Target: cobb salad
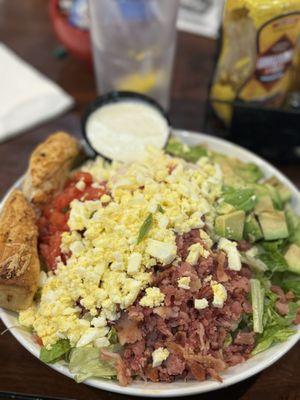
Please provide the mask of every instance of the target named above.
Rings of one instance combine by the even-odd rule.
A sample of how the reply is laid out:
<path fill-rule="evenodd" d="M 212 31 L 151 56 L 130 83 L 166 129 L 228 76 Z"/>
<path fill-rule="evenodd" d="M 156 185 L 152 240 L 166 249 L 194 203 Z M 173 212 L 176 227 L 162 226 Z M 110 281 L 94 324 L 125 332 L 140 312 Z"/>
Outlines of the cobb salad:
<path fill-rule="evenodd" d="M 300 322 L 300 220 L 290 205 L 291 193 L 275 178 L 265 178 L 258 167 L 211 151 L 203 146 L 189 147 L 172 138 L 164 151 L 150 147 L 144 160 L 125 164 L 108 163 L 100 157 L 89 161 L 72 173 L 63 189 L 44 206 L 38 221 L 40 255 L 45 265 L 40 275 L 39 289 L 32 305 L 19 313 L 19 323 L 30 331 L 41 347 L 40 359 L 46 363 L 65 362 L 78 382 L 93 378 L 117 379 L 121 385 L 128 385 L 135 379 L 163 382 L 195 379 L 201 381 L 211 378 L 222 381 L 222 371 L 245 360 L 294 334 L 296 324 Z"/>

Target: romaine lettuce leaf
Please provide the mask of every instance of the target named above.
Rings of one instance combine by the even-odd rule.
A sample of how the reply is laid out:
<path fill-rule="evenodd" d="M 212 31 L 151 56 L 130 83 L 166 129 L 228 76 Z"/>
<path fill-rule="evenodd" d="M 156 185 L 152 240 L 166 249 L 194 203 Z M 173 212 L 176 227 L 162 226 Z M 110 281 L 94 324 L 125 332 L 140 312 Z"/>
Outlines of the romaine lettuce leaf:
<path fill-rule="evenodd" d="M 253 328 L 254 332 L 258 333 L 262 333 L 263 331 L 263 324 L 264 302 L 264 288 L 262 288 L 259 280 L 257 279 L 252 279 L 250 280 L 251 290 L 251 298 L 253 313 Z"/>
<path fill-rule="evenodd" d="M 166 149 L 167 153 L 168 153 L 176 157 L 180 157 L 189 162 L 195 163 L 196 162 L 203 156 L 207 156 L 208 152 L 207 151 L 204 147 L 199 145 L 191 147 L 188 146 L 175 139 L 170 139 L 169 143 L 167 144 Z"/>
<path fill-rule="evenodd" d="M 264 262 L 270 271 L 285 271 L 289 268 L 288 267 L 287 263 L 283 255 L 278 251 L 268 251 L 270 252 L 266 252 L 259 255 L 259 259 Z"/>
<path fill-rule="evenodd" d="M 283 239 L 279 239 L 281 240 L 269 241 L 262 241 L 260 244 L 263 248 L 265 251 L 270 252 L 281 252 L 286 245 L 287 243 L 287 241 Z"/>
<path fill-rule="evenodd" d="M 116 329 L 113 327 L 112 326 L 107 336 L 108 339 L 111 344 L 114 345 L 118 343 L 118 338 Z"/>
<path fill-rule="evenodd" d="M 229 204 L 239 210 L 244 210 L 242 211 L 248 212 L 253 210 L 257 202 L 257 199 L 255 195 L 254 190 L 250 189 L 235 189 L 231 187 L 226 187 L 224 190 L 223 198 L 224 202 Z"/>
<path fill-rule="evenodd" d="M 261 352 L 266 350 L 272 345 L 279 342 L 283 342 L 287 340 L 288 338 L 296 333 L 296 330 L 292 328 L 284 328 L 272 327 L 266 329 L 261 337 L 257 342 L 256 346 L 252 352 L 252 355 L 255 355 Z"/>
<path fill-rule="evenodd" d="M 76 382 L 82 382 L 87 379 L 92 377 L 97 378 L 112 379 L 116 377 L 116 370 L 114 366 L 114 362 L 100 360 L 100 353 L 99 349 L 89 346 L 72 349 L 70 353 L 69 362 L 69 366 L 70 372 L 74 374 Z"/>
<path fill-rule="evenodd" d="M 71 348 L 70 344 L 68 339 L 61 339 L 53 345 L 51 349 L 46 349 L 46 347 L 42 347 L 40 351 L 40 360 L 46 363 L 54 363 L 58 361 L 63 358 L 63 357 Z"/>
<path fill-rule="evenodd" d="M 256 346 L 252 353 L 254 355 L 265 350 L 275 343 L 284 341 L 296 332 L 293 326 L 293 322 L 295 319 L 300 305 L 299 302 L 295 301 L 289 303 L 289 313 L 285 316 L 281 316 L 276 309 L 276 303 L 278 299 L 278 296 L 270 290 L 271 282 L 266 278 L 264 274 L 257 274 L 256 277 L 260 281 L 261 285 L 265 290 L 265 296 L 263 318 L 262 317 L 263 327 L 263 332 L 257 336 Z M 279 276 L 284 274 L 275 273 L 276 283 Z"/>
<path fill-rule="evenodd" d="M 300 275 L 289 272 L 284 272 L 286 273 L 277 273 L 273 275 L 272 280 L 273 283 L 281 287 L 286 292 L 291 291 L 295 294 L 296 298 L 300 299 Z"/>

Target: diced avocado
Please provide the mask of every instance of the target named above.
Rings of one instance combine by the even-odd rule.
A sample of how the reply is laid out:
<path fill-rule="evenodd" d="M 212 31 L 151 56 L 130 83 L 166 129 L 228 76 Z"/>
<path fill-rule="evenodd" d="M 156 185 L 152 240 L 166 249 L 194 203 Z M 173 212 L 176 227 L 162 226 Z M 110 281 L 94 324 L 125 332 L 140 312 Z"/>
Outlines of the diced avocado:
<path fill-rule="evenodd" d="M 223 174 L 224 183 L 225 185 L 240 189 L 256 182 L 260 180 L 263 176 L 262 172 L 258 166 L 252 163 L 245 163 L 238 159 L 230 158 L 218 153 L 212 153 L 213 158 L 221 167 Z"/>
<path fill-rule="evenodd" d="M 244 227 L 245 219 L 245 212 L 241 210 L 229 214 L 218 216 L 215 221 L 215 230 L 217 235 L 228 239 L 235 240 L 242 240 L 243 236 Z"/>
<path fill-rule="evenodd" d="M 278 191 L 272 186 L 269 184 L 265 183 L 263 184 L 255 184 L 252 186 L 258 198 L 265 196 L 270 196 L 272 200 L 273 204 L 276 209 L 282 209 L 282 202 L 279 195 Z"/>
<path fill-rule="evenodd" d="M 230 161 L 230 159 L 224 156 L 217 153 L 213 156 L 215 162 L 217 162 L 220 166 L 222 171 L 223 177 L 224 185 L 237 188 L 242 188 L 246 186 L 246 182 L 239 176 L 235 174 L 234 168 L 232 168 Z"/>
<path fill-rule="evenodd" d="M 247 182 L 252 183 L 254 183 L 258 181 L 263 177 L 263 173 L 257 165 L 253 163 L 245 163 L 238 161 L 240 162 L 236 162 L 235 169 L 236 174 L 242 178 Z"/>
<path fill-rule="evenodd" d="M 263 238 L 263 236 L 262 231 L 258 222 L 254 214 L 251 214 L 246 217 L 245 223 L 244 234 L 245 239 L 251 241 L 249 242 L 253 243 Z"/>
<path fill-rule="evenodd" d="M 267 195 L 265 195 L 260 197 L 259 197 L 256 205 L 254 211 L 258 214 L 265 211 L 273 211 L 274 209 L 273 203 L 271 197 Z"/>
<path fill-rule="evenodd" d="M 231 213 L 232 212 L 236 210 L 235 207 L 228 203 L 224 202 L 220 203 L 217 208 L 217 213 L 222 215 Z"/>
<path fill-rule="evenodd" d="M 294 233 L 300 223 L 300 217 L 295 213 L 290 204 L 287 204 L 285 207 L 285 213 L 286 219 L 288 226 L 290 234 Z"/>
<path fill-rule="evenodd" d="M 289 241 L 296 244 L 300 247 L 300 217 L 295 213 L 290 204 L 285 205 L 285 214 L 289 232 L 290 236 L 289 237 Z"/>
<path fill-rule="evenodd" d="M 272 186 L 276 189 L 279 195 L 282 202 L 285 203 L 289 201 L 291 199 L 292 195 L 291 191 L 275 177 L 273 177 L 269 179 L 265 182 Z"/>
<path fill-rule="evenodd" d="M 300 274 L 300 248 L 299 246 L 295 244 L 291 244 L 288 249 L 284 257 L 287 262 L 288 266 L 288 270 L 294 273 L 299 274 Z"/>
<path fill-rule="evenodd" d="M 277 211 L 265 211 L 259 214 L 258 217 L 259 221 L 265 240 L 274 240 L 287 238 L 289 235 L 289 233 L 285 217 L 285 213 L 282 211 Z"/>
<path fill-rule="evenodd" d="M 295 244 L 299 246 L 300 246 L 300 225 L 298 225 L 298 226 L 295 230 L 293 234 L 292 234 L 290 238 L 290 242 Z"/>

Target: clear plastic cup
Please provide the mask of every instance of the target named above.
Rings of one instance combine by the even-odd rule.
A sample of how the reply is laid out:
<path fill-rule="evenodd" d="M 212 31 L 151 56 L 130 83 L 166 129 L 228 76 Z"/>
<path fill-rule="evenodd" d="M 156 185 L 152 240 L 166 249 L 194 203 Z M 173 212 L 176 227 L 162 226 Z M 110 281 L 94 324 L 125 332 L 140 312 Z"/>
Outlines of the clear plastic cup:
<path fill-rule="evenodd" d="M 114 90 L 127 90 L 134 91 L 151 96 L 167 109 L 169 105 L 169 96 L 172 74 L 174 56 L 176 45 L 176 24 L 179 0 L 89 0 L 91 23 L 91 32 L 96 80 L 99 94 Z"/>

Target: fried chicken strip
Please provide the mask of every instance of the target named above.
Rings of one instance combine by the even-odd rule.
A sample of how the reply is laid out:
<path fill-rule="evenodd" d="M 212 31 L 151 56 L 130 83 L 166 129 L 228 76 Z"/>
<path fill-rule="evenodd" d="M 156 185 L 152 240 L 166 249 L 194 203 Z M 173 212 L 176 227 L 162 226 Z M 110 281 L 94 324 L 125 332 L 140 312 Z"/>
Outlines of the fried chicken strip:
<path fill-rule="evenodd" d="M 36 217 L 32 207 L 21 191 L 15 190 L 9 196 L 5 203 L 2 211 L 0 215 L 0 306 L 10 310 L 16 311 L 28 308 L 31 304 L 35 293 L 38 287 L 40 268 L 40 264 L 37 249 L 37 244 L 38 230 L 36 224 Z"/>
<path fill-rule="evenodd" d="M 35 206 L 40 207 L 44 205 L 54 194 L 62 188 L 67 178 L 69 172 L 80 150 L 78 141 L 65 132 L 57 132 L 49 137 L 34 150 L 31 156 L 27 173 L 26 174 L 23 186 L 23 191 L 27 199 L 32 202 Z"/>

